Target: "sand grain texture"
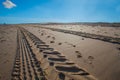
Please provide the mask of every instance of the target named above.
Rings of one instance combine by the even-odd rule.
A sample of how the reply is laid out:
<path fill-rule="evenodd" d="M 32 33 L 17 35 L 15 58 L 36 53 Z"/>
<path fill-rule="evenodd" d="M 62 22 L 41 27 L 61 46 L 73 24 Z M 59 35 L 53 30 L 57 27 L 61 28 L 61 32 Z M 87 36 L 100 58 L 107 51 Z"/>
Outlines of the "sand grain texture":
<path fill-rule="evenodd" d="M 118 56 L 120 52 L 117 48 L 118 47 L 120 47 L 120 45 L 119 44 L 115 44 L 94 39 L 86 38 L 82 39 L 84 38 L 79 36 L 68 34 L 67 34 L 60 32 L 54 31 L 47 29 L 43 29 L 39 27 L 41 26 L 38 26 L 34 28 L 32 27 L 24 27 L 28 30 L 33 33 L 38 37 L 40 38 L 47 43 L 52 47 L 64 54 L 67 58 L 71 60 L 80 66 L 86 69 L 93 75 L 99 79 L 102 80 L 113 80 L 120 79 L 119 74 L 120 68 L 120 63 L 119 59 L 120 57 Z M 45 37 L 50 34 L 51 34 L 52 37 L 55 37 L 55 43 L 49 43 L 50 40 L 52 40 L 52 38 L 46 39 Z M 79 51 L 80 52 L 82 56 L 81 58 L 77 58 L 78 53 L 77 55 L 75 52 L 75 51 Z M 43 36 L 40 36 L 40 34 L 38 30 L 40 30 L 45 33 L 47 34 Z M 58 45 L 59 43 L 60 41 L 62 44 L 63 45 Z M 75 47 L 71 46 L 73 45 L 77 46 Z M 57 27 L 55 28 L 59 28 L 61 27 Z M 43 25 L 42 27 L 44 27 Z M 63 26 L 62 28 L 64 28 Z M 116 73 L 117 75 L 115 75 Z M 108 29 L 109 31 L 109 28 Z M 114 31 L 115 33 L 115 30 Z"/>
<path fill-rule="evenodd" d="M 15 56 L 16 52 L 16 28 L 12 26 L 0 26 L 0 80 L 10 80 L 11 78 L 11 74 L 13 66 Z"/>
<path fill-rule="evenodd" d="M 49 25 L 27 24 L 21 24 L 19 25 L 0 25 L 0 80 L 23 79 L 32 80 L 40 78 L 44 78 L 44 80 L 57 80 L 61 79 L 70 80 L 68 79 L 81 80 L 120 80 L 120 75 L 119 77 L 120 71 L 120 44 L 115 44 L 108 41 L 104 41 L 99 39 L 88 38 L 78 35 L 71 34 L 73 30 L 74 31 L 91 34 L 98 35 L 106 36 L 114 38 L 120 38 L 120 27 L 105 27 L 97 26 L 75 25 Z M 72 31 L 67 33 L 63 30 L 67 30 Z M 56 29 L 60 29 L 62 31 L 55 30 Z M 47 28 L 50 28 L 55 29 L 53 30 L 49 29 Z"/>

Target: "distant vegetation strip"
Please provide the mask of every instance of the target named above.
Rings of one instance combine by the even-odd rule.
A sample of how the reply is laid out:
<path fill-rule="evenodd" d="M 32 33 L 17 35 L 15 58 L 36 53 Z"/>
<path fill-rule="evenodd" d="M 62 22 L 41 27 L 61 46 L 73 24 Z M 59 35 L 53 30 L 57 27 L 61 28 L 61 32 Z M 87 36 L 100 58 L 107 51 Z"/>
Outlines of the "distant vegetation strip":
<path fill-rule="evenodd" d="M 42 23 L 39 25 L 78 25 L 91 26 L 95 27 L 95 26 L 108 27 L 120 27 L 120 23 L 118 22 L 119 23 L 114 23 L 100 22 L 95 22 L 97 23 L 91 22 L 74 22 L 72 23 Z"/>
<path fill-rule="evenodd" d="M 100 40 L 107 42 L 118 44 L 120 44 L 120 38 L 111 37 L 107 36 L 99 35 L 88 33 L 75 31 L 68 30 L 60 29 L 52 28 L 44 27 L 40 27 L 42 28 L 49 29 L 55 31 L 66 33 L 72 34 L 84 37 L 89 38 Z"/>

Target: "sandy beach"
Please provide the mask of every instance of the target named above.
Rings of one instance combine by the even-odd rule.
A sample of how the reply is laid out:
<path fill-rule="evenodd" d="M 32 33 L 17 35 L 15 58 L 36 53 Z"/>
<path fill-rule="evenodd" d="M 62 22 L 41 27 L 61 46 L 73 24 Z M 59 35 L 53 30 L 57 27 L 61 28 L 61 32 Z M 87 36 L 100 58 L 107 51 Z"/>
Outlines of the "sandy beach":
<path fill-rule="evenodd" d="M 0 26 L 0 80 L 10 80 L 11 78 L 11 74 L 13 67 L 14 59 L 15 61 L 16 48 L 17 44 L 16 46 L 16 31 L 17 33 L 16 28 L 15 26 L 8 25 L 10 26 L 2 26 L 4 25 Z"/>
<path fill-rule="evenodd" d="M 63 25 L 58 24 L 54 25 L 50 25 L 44 24 L 46 25 L 36 24 L 20 24 L 18 25 L 0 25 L 0 80 L 25 80 L 23 79 L 30 80 L 40 80 L 40 78 L 43 80 L 96 80 L 119 80 L 120 78 L 119 76 L 120 72 L 120 43 L 120 27 L 93 26 L 79 25 L 69 25 L 71 24 Z"/>

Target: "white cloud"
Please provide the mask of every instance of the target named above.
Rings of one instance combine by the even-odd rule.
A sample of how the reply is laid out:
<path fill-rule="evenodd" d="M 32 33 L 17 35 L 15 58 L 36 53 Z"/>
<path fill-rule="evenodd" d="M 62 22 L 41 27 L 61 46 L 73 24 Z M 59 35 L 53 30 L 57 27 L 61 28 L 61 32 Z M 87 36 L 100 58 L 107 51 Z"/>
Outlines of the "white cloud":
<path fill-rule="evenodd" d="M 4 7 L 10 9 L 17 6 L 15 5 L 17 4 L 15 4 L 9 0 L 5 0 L 7 1 L 3 2 Z"/>

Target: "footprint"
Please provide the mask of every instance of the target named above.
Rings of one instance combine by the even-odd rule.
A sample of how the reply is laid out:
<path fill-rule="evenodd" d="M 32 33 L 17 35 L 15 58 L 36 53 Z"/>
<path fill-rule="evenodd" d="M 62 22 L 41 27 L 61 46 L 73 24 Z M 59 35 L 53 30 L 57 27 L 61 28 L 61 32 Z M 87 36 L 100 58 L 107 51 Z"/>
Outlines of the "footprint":
<path fill-rule="evenodd" d="M 52 36 L 47 36 L 47 38 L 50 38 Z"/>
<path fill-rule="evenodd" d="M 81 58 L 82 56 L 81 52 L 77 51 L 74 52 L 77 53 L 77 58 Z"/>
<path fill-rule="evenodd" d="M 89 61 L 90 60 L 93 60 L 95 58 L 92 56 L 88 56 Z"/>
<path fill-rule="evenodd" d="M 76 45 L 66 42 L 63 43 L 65 43 L 72 46 L 72 47 L 76 47 Z"/>
<path fill-rule="evenodd" d="M 7 40 L 1 40 L 0 42 L 2 43 L 6 41 Z"/>
<path fill-rule="evenodd" d="M 75 51 L 75 53 L 79 53 L 79 51 Z"/>
<path fill-rule="evenodd" d="M 92 64 L 92 63 L 94 59 L 94 57 L 92 56 L 88 56 L 89 63 Z"/>
<path fill-rule="evenodd" d="M 83 56 L 81 54 L 77 54 L 77 58 L 81 58 Z"/>
<path fill-rule="evenodd" d="M 55 41 L 50 41 L 50 43 L 55 43 Z"/>
<path fill-rule="evenodd" d="M 117 48 L 120 52 L 120 47 L 118 47 Z"/>
<path fill-rule="evenodd" d="M 42 36 L 45 34 L 41 33 L 41 37 Z"/>
<path fill-rule="evenodd" d="M 52 37 L 53 40 L 55 40 L 55 37 Z"/>
<path fill-rule="evenodd" d="M 73 47 L 76 47 L 76 45 L 73 45 Z"/>
<path fill-rule="evenodd" d="M 62 43 L 58 43 L 58 45 L 62 45 Z"/>
<path fill-rule="evenodd" d="M 84 38 L 81 39 L 84 40 Z"/>

